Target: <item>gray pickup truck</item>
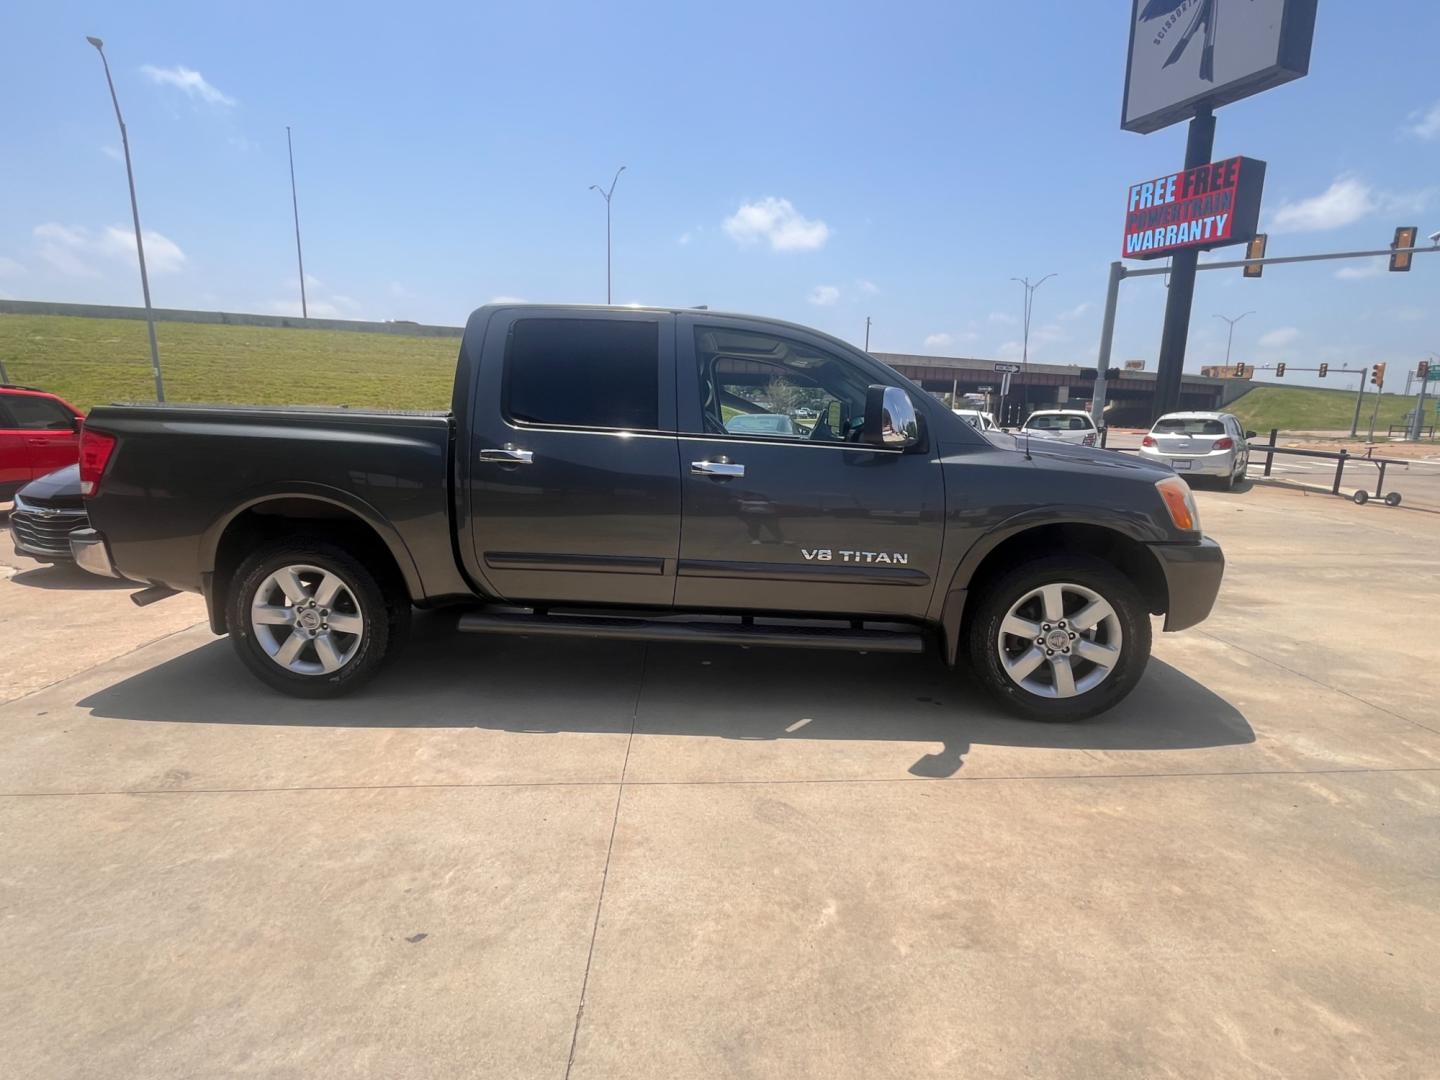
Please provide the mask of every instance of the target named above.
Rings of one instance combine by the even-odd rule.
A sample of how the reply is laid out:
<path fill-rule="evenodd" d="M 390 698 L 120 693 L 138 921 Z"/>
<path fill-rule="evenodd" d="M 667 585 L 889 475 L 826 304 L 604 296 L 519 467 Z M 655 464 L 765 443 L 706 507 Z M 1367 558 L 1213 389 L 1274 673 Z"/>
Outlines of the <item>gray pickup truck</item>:
<path fill-rule="evenodd" d="M 405 634 L 412 608 L 455 608 L 460 632 L 918 652 L 930 645 L 952 666 L 963 650 L 982 684 L 1012 711 L 1043 720 L 1078 720 L 1114 705 L 1137 684 L 1150 653 L 1152 613 L 1173 631 L 1199 623 L 1212 608 L 1224 567 L 1220 548 L 1202 535 L 1190 489 L 1168 469 L 1112 452 L 979 432 L 922 389 L 853 346 L 809 329 L 773 320 L 692 310 L 489 305 L 471 315 L 460 346 L 451 410 L 434 414 L 342 408 L 115 405 L 96 408 L 84 422 L 79 468 L 92 528 L 73 538 L 80 566 L 159 587 L 203 593 L 214 632 L 229 635 L 242 662 L 271 687 L 306 698 L 339 695 L 371 677 Z"/>

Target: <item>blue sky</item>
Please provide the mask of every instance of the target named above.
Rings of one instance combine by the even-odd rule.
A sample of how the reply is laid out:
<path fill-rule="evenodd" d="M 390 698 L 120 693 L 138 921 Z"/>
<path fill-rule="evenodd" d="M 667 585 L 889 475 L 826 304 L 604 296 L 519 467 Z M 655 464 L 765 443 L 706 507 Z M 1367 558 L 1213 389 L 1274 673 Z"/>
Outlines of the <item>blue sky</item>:
<path fill-rule="evenodd" d="M 156 305 L 275 312 L 298 308 L 284 130 L 293 126 L 312 314 L 454 323 L 492 297 L 589 302 L 604 301 L 604 202 L 589 188 L 625 165 L 614 199 L 615 302 L 701 305 L 787 317 L 859 342 L 870 314 L 873 350 L 1005 357 L 1017 352 L 1022 293 L 1010 277 L 1059 273 L 1036 294 L 1032 359 L 1086 363 L 1096 351 L 1107 264 L 1119 254 L 1127 185 L 1180 167 L 1184 126 L 1141 137 L 1118 129 L 1128 1 L 1024 4 L 410 5 L 10 4 L 0 31 L 0 296 L 139 304 L 120 145 L 98 58 L 83 36 L 103 36 L 130 130 Z M 1216 158 L 1243 153 L 1269 161 L 1263 217 L 1274 254 L 1385 246 L 1398 223 L 1440 230 L 1440 87 L 1429 45 L 1440 39 L 1440 8 L 1431 0 L 1370 4 L 1322 0 L 1309 77 L 1219 111 Z M 1256 311 L 1237 326 L 1234 359 L 1302 365 L 1391 361 L 1391 373 L 1440 348 L 1440 257 L 1422 257 L 1408 276 L 1357 263 L 1269 269 L 1258 283 L 1226 270 L 1200 274 L 1187 368 L 1222 358 L 1226 326 L 1212 315 Z M 1154 364 L 1165 292 L 1153 277 L 1124 284 L 1114 356 Z"/>

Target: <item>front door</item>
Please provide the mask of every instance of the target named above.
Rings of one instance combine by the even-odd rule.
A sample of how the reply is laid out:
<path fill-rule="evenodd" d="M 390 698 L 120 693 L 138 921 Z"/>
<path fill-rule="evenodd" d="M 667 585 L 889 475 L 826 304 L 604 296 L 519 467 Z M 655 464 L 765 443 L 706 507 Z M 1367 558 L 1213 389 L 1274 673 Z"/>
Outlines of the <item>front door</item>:
<path fill-rule="evenodd" d="M 923 446 L 910 451 L 873 449 L 858 443 L 868 386 L 896 380 L 873 360 L 797 328 L 778 332 L 760 323 L 681 316 L 676 338 L 684 516 L 675 600 L 676 606 L 921 618 L 927 610 L 940 560 L 944 503 L 942 471 L 934 449 Z"/>
<path fill-rule="evenodd" d="M 0 437 L 6 445 L 0 452 L 0 486 L 16 479 L 22 483 L 76 463 L 78 456 L 78 436 L 76 416 L 58 402 L 42 395 L 15 393 L 5 395 L 0 405 Z"/>
<path fill-rule="evenodd" d="M 604 317 L 500 311 L 489 322 L 470 423 L 469 500 L 473 554 L 478 572 L 503 598 L 518 602 L 555 602 L 667 607 L 672 604 L 680 523 L 680 487 L 674 416 L 674 316 L 656 312 L 607 313 Z"/>

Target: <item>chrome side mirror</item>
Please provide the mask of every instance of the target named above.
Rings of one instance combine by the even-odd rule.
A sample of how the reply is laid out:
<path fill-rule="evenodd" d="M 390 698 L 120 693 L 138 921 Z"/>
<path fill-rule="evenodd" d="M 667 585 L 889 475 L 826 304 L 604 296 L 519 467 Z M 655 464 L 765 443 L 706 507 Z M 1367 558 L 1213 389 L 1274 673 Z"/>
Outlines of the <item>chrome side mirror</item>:
<path fill-rule="evenodd" d="M 919 440 L 919 427 L 914 405 L 909 395 L 902 388 L 877 384 L 868 387 L 861 441 L 866 444 L 893 449 L 902 449 L 915 445 Z"/>

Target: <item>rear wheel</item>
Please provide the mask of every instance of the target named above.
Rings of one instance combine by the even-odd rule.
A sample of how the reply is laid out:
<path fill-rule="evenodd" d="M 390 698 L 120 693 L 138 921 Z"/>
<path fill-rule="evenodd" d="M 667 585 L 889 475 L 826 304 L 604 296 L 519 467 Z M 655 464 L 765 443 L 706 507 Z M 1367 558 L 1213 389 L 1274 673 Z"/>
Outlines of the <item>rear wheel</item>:
<path fill-rule="evenodd" d="M 242 661 L 264 682 L 291 695 L 309 698 L 333 697 L 348 692 L 372 677 L 383 661 L 391 643 L 394 603 L 371 572 L 343 548 L 323 540 L 291 540 L 269 544 L 249 556 L 236 571 L 228 614 L 231 641 Z"/>
<path fill-rule="evenodd" d="M 1147 608 L 1135 587 L 1110 564 L 1089 556 L 1056 556 L 1018 567 L 983 588 L 969 625 L 969 649 L 972 665 L 987 690 L 1008 709 L 1028 718 L 1051 721 L 1072 721 L 1092 716 L 1117 704 L 1135 687 L 1151 653 L 1151 629 Z"/>

